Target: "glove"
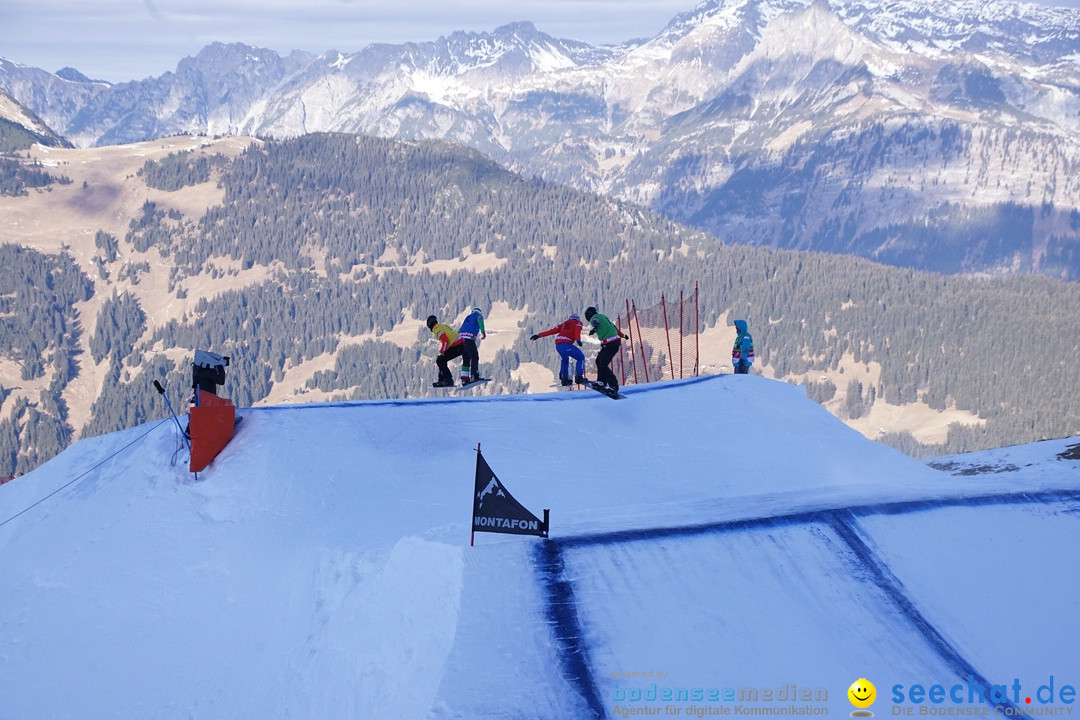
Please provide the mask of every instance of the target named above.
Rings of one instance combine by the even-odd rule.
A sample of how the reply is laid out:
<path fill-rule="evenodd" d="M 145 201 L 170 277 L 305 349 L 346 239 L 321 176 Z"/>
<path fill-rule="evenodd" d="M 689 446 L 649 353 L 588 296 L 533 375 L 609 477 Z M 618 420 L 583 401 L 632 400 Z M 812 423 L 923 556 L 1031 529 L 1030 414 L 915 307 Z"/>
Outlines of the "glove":
<path fill-rule="evenodd" d="M 534 341 L 538 339 L 540 337 L 536 334 L 534 334 L 529 338 Z"/>
<path fill-rule="evenodd" d="M 629 340 L 629 336 L 625 334 L 621 334 L 621 336 L 624 340 L 625 339 Z"/>
<path fill-rule="evenodd" d="M 595 335 L 597 331 L 595 327 L 594 327 L 590 330 L 589 334 L 590 336 Z"/>
<path fill-rule="evenodd" d="M 578 347 L 582 347 L 583 345 L 581 340 L 577 340 L 576 343 Z"/>

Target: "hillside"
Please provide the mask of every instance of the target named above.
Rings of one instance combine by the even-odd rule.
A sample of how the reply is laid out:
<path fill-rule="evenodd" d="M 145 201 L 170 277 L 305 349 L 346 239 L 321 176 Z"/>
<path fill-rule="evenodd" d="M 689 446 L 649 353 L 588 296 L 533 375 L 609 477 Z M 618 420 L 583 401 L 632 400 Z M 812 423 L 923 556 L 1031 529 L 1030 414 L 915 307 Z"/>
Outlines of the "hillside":
<path fill-rule="evenodd" d="M 594 393 L 337 403 L 246 408 L 237 436 L 197 482 L 187 472 L 174 425 L 168 418 L 78 443 L 31 474 L 0 487 L 0 637 L 0 702 L 12 720 L 35 717 L 486 718 L 612 718 L 628 707 L 691 714 L 690 707 L 766 712 L 782 707 L 834 718 L 848 714 L 847 687 L 862 676 L 877 684 L 877 716 L 920 710 L 914 686 L 1008 687 L 1008 697 L 996 703 L 947 698 L 928 707 L 956 712 L 1007 710 L 1059 708 L 1075 662 L 1076 584 L 1066 568 L 1080 536 L 1074 513 L 1080 467 L 1063 440 L 1013 450 L 992 459 L 950 458 L 954 468 L 984 467 L 984 473 L 943 473 L 857 435 L 789 385 L 757 377 L 729 376 L 628 388 L 628 399 L 614 402 Z M 477 443 L 502 482 L 528 509 L 551 509 L 551 540 L 479 533 L 469 548 L 469 508 Z M 675 700 L 675 691 L 702 688 L 697 702 Z M 1036 693 L 1054 677 L 1053 704 Z"/>
<path fill-rule="evenodd" d="M 655 37 L 602 48 L 549 35 L 525 21 L 485 32 L 455 32 L 432 41 L 287 55 L 238 43 L 213 43 L 161 76 L 108 86 L 70 72 L 60 76 L 0 58 L 0 86 L 80 147 L 128 143 L 182 134 L 296 137 L 315 132 L 345 132 L 407 140 L 438 139 L 469 147 L 516 172 L 641 205 L 729 243 L 851 254 L 888 264 L 946 273 L 1035 274 L 1080 281 L 1080 64 L 1080 10 L 994 0 L 941 3 L 924 0 L 705 0 L 680 13 Z"/>
<path fill-rule="evenodd" d="M 62 175 L 57 176 L 47 171 L 42 164 L 19 154 L 19 150 L 26 150 L 37 144 L 48 147 L 71 147 L 71 144 L 51 131 L 28 109 L 0 89 L 0 196 L 16 196 L 27 195 L 31 189 L 41 189 L 56 184 L 71 183 L 70 178 Z"/>
<path fill-rule="evenodd" d="M 70 143 L 47 127 L 34 113 L 11 97 L 8 93 L 0 90 L 0 152 L 5 154 L 29 148 L 36 143 L 52 147 L 72 147 Z"/>
<path fill-rule="evenodd" d="M 902 271 L 836 256 L 732 247 L 636 208 L 509 173 L 470 151 L 436 142 L 407 143 L 342 135 L 311 135 L 286 141 L 186 138 L 91 150 L 35 149 L 35 158 L 73 181 L 17 197 L 0 198 L 0 216 L 20 248 L 5 245 L 0 297 L 6 317 L 0 365 L 0 475 L 27 471 L 77 438 L 139 424 L 158 411 L 150 380 L 166 381 L 181 408 L 194 349 L 216 350 L 235 358 L 225 390 L 239 405 L 432 395 L 434 345 L 421 322 L 430 312 L 452 321 L 476 303 L 485 308 L 490 334 L 480 355 L 498 393 L 546 391 L 556 368 L 552 346 L 527 337 L 592 303 L 616 315 L 629 298 L 644 306 L 700 284 L 702 371 L 726 371 L 735 316 L 748 318 L 758 345 L 758 373 L 808 385 L 810 395 L 863 432 L 922 456 L 1071 435 L 1080 425 L 1074 402 L 1078 377 L 1067 360 L 1078 352 L 1080 287 L 1046 279 L 979 280 Z"/>

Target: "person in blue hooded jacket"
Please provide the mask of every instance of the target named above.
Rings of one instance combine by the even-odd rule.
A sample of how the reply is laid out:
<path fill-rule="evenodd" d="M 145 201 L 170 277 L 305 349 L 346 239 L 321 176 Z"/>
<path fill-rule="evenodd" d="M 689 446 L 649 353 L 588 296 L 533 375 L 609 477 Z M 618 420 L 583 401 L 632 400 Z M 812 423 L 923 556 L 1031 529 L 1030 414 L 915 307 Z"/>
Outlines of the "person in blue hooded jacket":
<path fill-rule="evenodd" d="M 479 380 L 477 338 L 486 339 L 486 332 L 482 312 L 479 307 L 474 307 L 463 322 L 458 332 L 458 338 L 462 341 L 463 351 L 463 362 L 461 370 L 461 384 L 464 386 Z"/>
<path fill-rule="evenodd" d="M 754 360 L 754 350 L 752 337 L 748 331 L 746 320 L 739 319 L 734 321 L 737 335 L 732 352 L 732 364 L 735 374 L 747 374 Z"/>

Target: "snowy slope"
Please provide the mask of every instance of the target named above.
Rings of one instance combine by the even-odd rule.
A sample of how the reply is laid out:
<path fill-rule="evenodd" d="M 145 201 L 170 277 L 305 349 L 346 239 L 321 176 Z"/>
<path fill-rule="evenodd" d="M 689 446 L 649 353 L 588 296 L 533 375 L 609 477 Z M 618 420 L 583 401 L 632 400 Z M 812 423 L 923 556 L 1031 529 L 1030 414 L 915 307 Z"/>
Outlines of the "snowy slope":
<path fill-rule="evenodd" d="M 1070 568 L 1079 539 L 1080 461 L 1056 457 L 1070 446 L 1063 441 L 1013 450 L 1016 459 L 953 457 L 937 470 L 861 437 L 789 385 L 756 377 L 718 377 L 627 388 L 624 402 L 583 392 L 244 409 L 239 434 L 197 482 L 189 475 L 170 419 L 76 444 L 36 471 L 0 489 L 0 718 L 621 718 L 627 708 L 681 714 L 788 708 L 838 716 L 850 712 L 846 688 L 861 676 L 876 682 L 878 716 L 917 705 L 892 702 L 893 685 L 1014 682 L 1030 696 L 1053 675 L 1056 689 L 1080 683 L 1075 631 L 1080 615 Z M 483 534 L 469 547 L 469 517 L 476 443 L 499 477 L 527 508 L 551 508 L 552 540 Z"/>

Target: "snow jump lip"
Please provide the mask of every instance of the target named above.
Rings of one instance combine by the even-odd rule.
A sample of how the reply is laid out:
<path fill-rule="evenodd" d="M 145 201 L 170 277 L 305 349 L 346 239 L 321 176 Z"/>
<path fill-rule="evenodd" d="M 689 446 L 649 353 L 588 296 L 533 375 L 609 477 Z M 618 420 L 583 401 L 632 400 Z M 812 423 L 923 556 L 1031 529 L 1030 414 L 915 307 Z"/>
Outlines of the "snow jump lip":
<path fill-rule="evenodd" d="M 812 522 L 827 513 L 846 512 L 859 516 L 927 511 L 947 507 L 1016 504 L 1062 500 L 1080 500 L 1080 491 L 1052 487 L 1026 491 L 982 491 L 972 488 L 957 488 L 942 494 L 928 495 L 925 488 L 909 490 L 900 487 L 884 502 L 852 503 L 851 498 L 831 499 L 811 493 L 804 496 L 783 498 L 780 506 L 771 503 L 768 508 L 752 507 L 765 496 L 741 495 L 734 504 L 744 501 L 750 506 L 743 511 L 728 505 L 734 512 L 700 523 L 664 524 L 618 530 L 601 529 L 591 532 L 577 532 L 565 527 L 551 539 L 569 546 L 578 546 L 664 537 L 674 537 L 774 525 Z M 608 399 L 591 392 L 564 392 L 555 390 L 547 393 L 476 396 L 450 396 L 277 405 L 246 408 L 243 413 L 272 413 L 276 411 L 439 406 L 473 403 L 599 402 Z M 632 396 L 709 383 L 725 385 L 732 380 L 744 381 L 729 373 L 623 386 L 619 392 Z M 752 375 L 751 380 L 766 380 Z"/>
<path fill-rule="evenodd" d="M 261 412 L 288 410 L 369 407 L 394 407 L 433 404 L 540 402 L 554 402 L 577 401 L 584 399 L 594 400 L 599 398 L 591 394 L 555 391 L 546 393 L 475 396 L 468 396 L 405 398 L 378 400 L 360 400 L 270 405 L 245 408 L 244 412 L 256 411 Z M 621 386 L 620 393 L 630 395 L 661 391 L 675 387 L 680 387 L 718 380 L 730 375 L 708 375 L 691 378 Z"/>
<path fill-rule="evenodd" d="M 817 521 L 827 513 L 846 512 L 859 517 L 875 514 L 897 514 L 963 506 L 1014 505 L 1036 502 L 1073 501 L 1080 502 L 1080 490 L 1053 487 L 1022 491 L 980 491 L 969 487 L 931 496 L 925 495 L 925 488 L 901 489 L 884 501 L 860 503 L 849 498 L 831 498 L 813 493 L 780 497 L 778 502 L 763 507 L 760 501 L 773 498 L 767 495 L 743 495 L 726 499 L 725 507 L 732 512 L 713 514 L 713 519 L 692 523 L 670 522 L 619 529 L 600 528 L 590 532 L 581 532 L 565 526 L 551 540 L 570 547 L 725 532 L 769 526 L 790 525 Z M 280 411 L 404 407 L 466 403 L 487 403 L 605 401 L 596 393 L 569 393 L 554 391 L 549 393 L 481 396 L 412 398 L 384 400 L 359 400 L 324 403 L 292 404 L 243 408 L 242 412 L 261 414 Z M 723 383 L 734 375 L 708 375 L 691 378 L 628 386 L 619 390 L 631 396 L 713 382 Z M 164 422 L 158 421 L 130 444 L 138 442 L 160 427 L 168 428 Z M 74 482 L 97 467 L 99 462 L 75 478 Z M 702 506 L 705 515 L 718 508 Z M 748 506 L 741 510 L 738 506 L 744 503 Z"/>

